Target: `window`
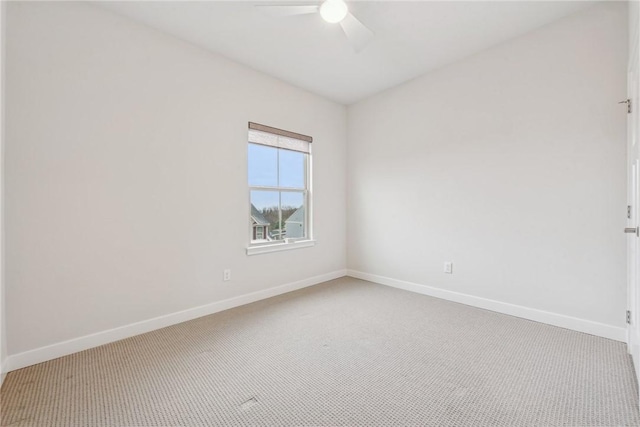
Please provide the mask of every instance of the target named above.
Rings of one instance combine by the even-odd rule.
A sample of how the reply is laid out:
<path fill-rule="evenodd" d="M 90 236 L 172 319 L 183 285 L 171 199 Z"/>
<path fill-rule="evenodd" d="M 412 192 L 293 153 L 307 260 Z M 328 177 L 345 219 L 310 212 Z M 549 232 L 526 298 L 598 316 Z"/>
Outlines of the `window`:
<path fill-rule="evenodd" d="M 250 208 L 250 243 L 248 254 L 260 253 L 306 246 L 313 244 L 311 237 L 310 207 L 311 203 L 310 181 L 311 159 L 311 137 L 277 129 L 249 122 L 248 153 L 248 173 Z"/>

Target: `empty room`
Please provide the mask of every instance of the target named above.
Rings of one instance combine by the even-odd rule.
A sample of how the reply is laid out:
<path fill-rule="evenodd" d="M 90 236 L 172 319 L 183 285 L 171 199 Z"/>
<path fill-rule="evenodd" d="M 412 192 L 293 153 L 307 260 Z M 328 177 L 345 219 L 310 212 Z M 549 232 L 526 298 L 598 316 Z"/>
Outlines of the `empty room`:
<path fill-rule="evenodd" d="M 638 383 L 640 348 L 640 3 L 623 1 L 4 1 L 0 1 L 1 90 L 0 139 L 0 426 L 640 426 Z"/>

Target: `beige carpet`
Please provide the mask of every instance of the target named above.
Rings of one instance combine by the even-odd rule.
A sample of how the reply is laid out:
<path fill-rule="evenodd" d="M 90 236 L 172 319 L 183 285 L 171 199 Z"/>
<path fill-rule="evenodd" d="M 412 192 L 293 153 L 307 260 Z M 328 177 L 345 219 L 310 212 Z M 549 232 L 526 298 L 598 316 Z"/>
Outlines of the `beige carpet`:
<path fill-rule="evenodd" d="M 638 398 L 631 361 L 621 343 L 348 278 L 341 279 L 9 373 L 1 392 L 2 425 L 23 426 L 254 426 L 331 425 L 373 426 L 378 425 L 461 426 L 599 426 L 640 425 Z"/>

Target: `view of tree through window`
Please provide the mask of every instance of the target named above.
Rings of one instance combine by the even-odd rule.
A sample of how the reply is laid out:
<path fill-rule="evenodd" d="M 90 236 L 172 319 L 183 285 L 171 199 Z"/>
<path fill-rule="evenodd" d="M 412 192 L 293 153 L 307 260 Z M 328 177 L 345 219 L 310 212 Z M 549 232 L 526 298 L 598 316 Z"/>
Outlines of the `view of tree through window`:
<path fill-rule="evenodd" d="M 250 190 L 252 243 L 262 243 L 272 241 L 281 241 L 285 239 L 298 239 L 307 238 L 306 209 L 308 194 L 308 152 L 274 146 L 271 138 L 267 140 L 270 144 L 253 143 L 251 137 L 248 146 L 248 177 Z M 254 140 L 262 140 L 255 136 Z"/>

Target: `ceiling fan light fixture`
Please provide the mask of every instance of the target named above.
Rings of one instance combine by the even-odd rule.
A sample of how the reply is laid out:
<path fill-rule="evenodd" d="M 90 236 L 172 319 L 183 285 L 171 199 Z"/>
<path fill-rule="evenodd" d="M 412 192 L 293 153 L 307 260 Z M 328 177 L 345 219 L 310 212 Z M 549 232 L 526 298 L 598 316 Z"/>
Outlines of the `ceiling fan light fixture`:
<path fill-rule="evenodd" d="M 346 16 L 348 12 L 348 8 L 346 3 L 342 0 L 325 0 L 320 7 L 320 14 L 324 20 L 330 23 L 337 23 L 343 20 Z"/>

